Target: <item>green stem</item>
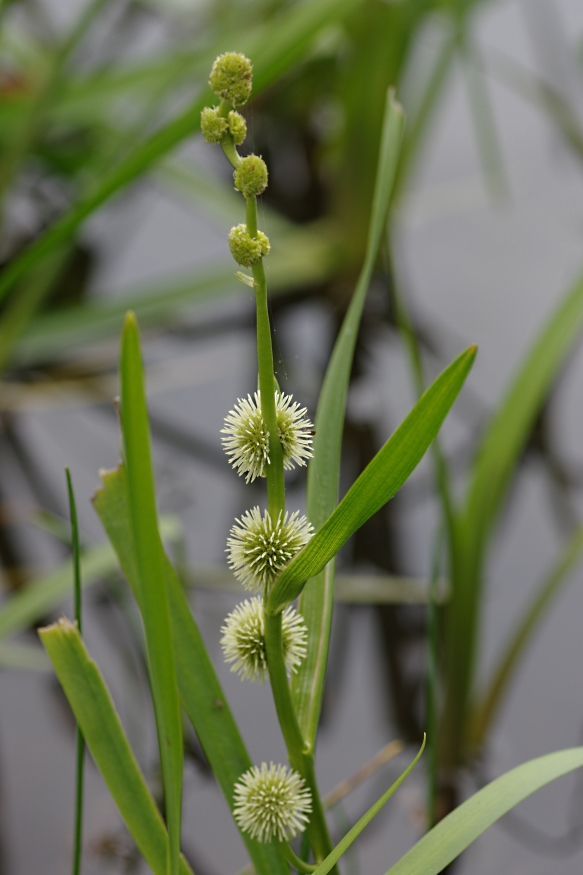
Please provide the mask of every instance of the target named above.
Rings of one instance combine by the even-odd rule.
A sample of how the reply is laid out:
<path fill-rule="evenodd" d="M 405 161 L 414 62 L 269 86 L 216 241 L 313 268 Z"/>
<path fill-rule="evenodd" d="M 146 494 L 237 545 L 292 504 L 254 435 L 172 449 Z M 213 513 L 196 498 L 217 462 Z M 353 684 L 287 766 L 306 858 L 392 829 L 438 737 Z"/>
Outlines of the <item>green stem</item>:
<path fill-rule="evenodd" d="M 312 812 L 307 829 L 308 837 L 317 862 L 321 862 L 332 850 L 333 846 L 325 819 L 324 810 L 316 780 L 313 755 L 303 738 L 292 701 L 283 654 L 282 629 L 282 614 L 270 615 L 265 612 L 265 642 L 269 675 L 277 714 L 287 748 L 290 765 L 300 773 L 309 789 L 312 797 Z"/>
<path fill-rule="evenodd" d="M 79 726 L 77 726 L 76 741 L 76 780 L 74 845 L 72 871 L 73 875 L 79 875 L 81 868 L 84 781 L 84 763 L 85 741 Z M 70 471 L 65 468 L 69 499 L 71 521 L 74 576 L 74 598 L 75 616 L 80 635 L 82 630 L 81 601 L 81 583 L 79 538 L 76 506 Z"/>
<path fill-rule="evenodd" d="M 295 869 L 301 873 L 305 873 L 308 875 L 316 870 L 318 864 L 310 864 L 301 859 L 292 849 L 288 842 L 283 841 L 279 843 L 284 857 Z"/>

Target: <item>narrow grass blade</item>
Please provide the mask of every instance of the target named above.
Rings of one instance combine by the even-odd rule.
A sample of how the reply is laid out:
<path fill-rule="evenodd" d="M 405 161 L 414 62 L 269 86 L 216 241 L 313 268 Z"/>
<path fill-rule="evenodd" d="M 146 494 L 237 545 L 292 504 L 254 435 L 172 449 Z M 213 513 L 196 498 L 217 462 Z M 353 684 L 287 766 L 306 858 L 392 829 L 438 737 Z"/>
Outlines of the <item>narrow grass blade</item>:
<path fill-rule="evenodd" d="M 121 415 L 124 447 L 128 476 L 129 509 L 136 554 L 139 584 L 137 598 L 144 624 L 149 673 L 159 741 L 166 814 L 170 844 L 169 875 L 177 875 L 180 855 L 182 778 L 183 762 L 182 724 L 177 684 L 169 605 L 164 576 L 164 551 L 159 533 L 142 362 L 138 327 L 133 313 L 128 313 L 122 335 L 120 371 L 121 377 Z"/>
<path fill-rule="evenodd" d="M 476 460 L 467 502 L 465 533 L 469 551 L 476 555 L 476 562 L 480 561 L 483 548 L 499 513 L 511 481 L 515 467 L 531 428 L 551 386 L 583 327 L 583 274 L 559 305 L 534 344 L 482 439 L 476 455 Z"/>
<path fill-rule="evenodd" d="M 242 774 L 250 768 L 252 764 L 197 626 L 185 598 L 180 582 L 170 562 L 164 557 L 164 575 L 169 596 L 178 683 L 182 701 L 229 807 L 233 808 L 233 787 Z M 128 486 L 125 467 L 121 464 L 117 469 L 102 474 L 103 486 L 95 495 L 94 506 L 117 554 L 122 569 L 134 593 L 138 592 L 137 560 L 129 516 Z M 261 844 L 242 832 L 242 837 L 258 875 L 287 875 L 287 869 L 279 848 L 274 844 Z"/>
<path fill-rule="evenodd" d="M 447 675 L 443 733 L 446 744 L 444 754 L 448 764 L 453 765 L 462 750 L 473 680 L 483 579 L 483 567 L 486 557 L 486 550 L 529 433 L 552 384 L 581 331 L 583 324 L 583 274 L 555 311 L 531 349 L 498 410 L 486 430 L 478 448 L 465 507 L 455 522 L 454 551 L 451 564 L 452 584 L 452 598 L 447 617 L 445 668 Z"/>
<path fill-rule="evenodd" d="M 79 875 L 81 868 L 82 840 L 83 808 L 84 764 L 85 743 L 81 729 L 77 724 L 77 730 L 75 814 L 74 842 L 72 871 L 74 875 Z M 80 566 L 80 545 L 76 504 L 70 470 L 65 468 L 66 475 L 71 523 L 71 540 L 73 552 L 75 621 L 80 635 L 82 634 L 81 585 Z"/>
<path fill-rule="evenodd" d="M 103 176 L 89 193 L 74 205 L 42 235 L 9 264 L 0 277 L 0 302 L 4 298 L 15 282 L 45 255 L 70 238 L 84 221 L 112 196 L 136 180 L 186 138 L 199 131 L 200 111 L 214 98 L 206 87 L 189 107 L 143 142 L 125 159 Z M 319 30 L 337 20 L 362 0 L 301 0 L 284 11 L 250 40 L 240 36 L 239 40 L 243 45 L 228 45 L 227 50 L 244 50 L 254 62 L 254 95 L 258 94 L 301 58 L 310 47 Z"/>
<path fill-rule="evenodd" d="M 63 618 L 60 622 L 39 631 L 42 642 L 51 660 L 78 723 L 86 739 L 93 758 L 107 785 L 126 825 L 148 865 L 156 875 L 167 875 L 168 836 L 159 812 L 133 754 L 110 694 L 96 664 L 90 658 L 76 626 Z M 182 857 L 179 869 L 180 875 L 193 875 Z"/>
<path fill-rule="evenodd" d="M 556 752 L 530 761 L 506 773 L 475 794 L 446 817 L 428 833 L 388 871 L 385 875 L 437 875 L 491 825 L 521 801 L 548 783 L 570 772 L 583 766 L 583 747 Z"/>
<path fill-rule="evenodd" d="M 339 333 L 323 383 L 315 423 L 314 454 L 308 469 L 307 496 L 307 516 L 316 530 L 323 525 L 337 505 L 341 448 L 348 386 L 357 335 L 365 299 L 375 265 L 386 222 L 405 118 L 400 105 L 388 94 L 379 153 L 377 175 L 366 256 L 353 298 Z M 308 628 L 308 653 L 298 672 L 292 677 L 292 694 L 301 730 L 309 744 L 314 745 L 320 712 L 327 661 L 334 594 L 335 564 L 333 560 L 315 579 L 309 581 L 302 594 L 299 607 Z"/>
<path fill-rule="evenodd" d="M 514 673 L 536 631 L 546 614 L 547 609 L 568 580 L 570 574 L 581 559 L 583 548 L 583 525 L 575 531 L 567 543 L 558 561 L 536 593 L 520 621 L 517 625 L 501 655 L 484 694 L 479 700 L 472 719 L 471 742 L 478 749 L 482 745 Z"/>
<path fill-rule="evenodd" d="M 413 409 L 358 478 L 329 518 L 298 555 L 283 569 L 275 580 L 267 604 L 267 609 L 272 612 L 280 610 L 300 593 L 306 580 L 318 573 L 354 533 L 397 492 L 415 468 L 434 439 L 464 383 L 476 355 L 476 347 L 470 347 L 448 366 L 422 396 Z"/>
<path fill-rule="evenodd" d="M 430 828 L 437 822 L 436 806 L 438 781 L 439 719 L 440 704 L 439 699 L 439 688 L 440 644 L 438 588 L 443 542 L 443 530 L 441 525 L 436 532 L 428 596 L 426 658 L 427 662 L 426 691 L 426 722 L 428 738 L 427 753 L 427 820 Z"/>
<path fill-rule="evenodd" d="M 385 793 L 360 819 L 348 832 L 321 864 L 314 870 L 314 875 L 327 875 L 360 834 L 398 789 L 416 765 L 422 754 L 425 746 L 425 737 L 420 750 L 407 768 Z"/>

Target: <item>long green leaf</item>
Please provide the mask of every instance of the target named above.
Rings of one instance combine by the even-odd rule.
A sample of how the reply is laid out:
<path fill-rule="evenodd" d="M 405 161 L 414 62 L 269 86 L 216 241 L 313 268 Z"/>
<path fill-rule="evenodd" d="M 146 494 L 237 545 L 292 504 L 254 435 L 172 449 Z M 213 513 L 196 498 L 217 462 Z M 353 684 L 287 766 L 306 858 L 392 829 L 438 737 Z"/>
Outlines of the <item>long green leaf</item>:
<path fill-rule="evenodd" d="M 480 605 L 486 549 L 530 431 L 550 388 L 583 326 L 583 274 L 548 321 L 526 358 L 501 405 L 485 432 L 478 450 L 465 508 L 455 521 L 451 565 L 452 596 L 446 619 L 445 671 L 447 676 L 445 707 L 442 733 L 446 766 L 453 766 L 463 754 L 476 657 Z"/>
<path fill-rule="evenodd" d="M 477 703 L 471 722 L 471 743 L 479 749 L 482 745 L 517 666 L 524 654 L 551 603 L 569 578 L 570 573 L 580 560 L 583 549 L 583 526 L 580 526 L 568 541 L 555 565 L 535 594 L 512 634 L 498 661 L 486 690 Z"/>
<path fill-rule="evenodd" d="M 346 852 L 360 834 L 373 819 L 401 785 L 416 765 L 424 750 L 426 738 L 424 738 L 420 750 L 409 765 L 391 786 L 373 805 L 346 834 L 327 857 L 314 871 L 314 875 L 327 875 L 333 867 Z"/>
<path fill-rule="evenodd" d="M 511 481 L 516 464 L 537 415 L 558 373 L 583 328 L 583 275 L 581 275 L 566 297 L 562 300 L 531 349 L 497 412 L 488 427 L 480 443 L 467 501 L 466 518 L 464 535 L 469 540 L 468 549 L 479 557 L 499 513 Z"/>
<path fill-rule="evenodd" d="M 47 253 L 71 237 L 83 221 L 111 197 L 145 173 L 166 154 L 186 138 L 199 131 L 200 111 L 214 98 L 206 87 L 191 106 L 137 147 L 135 151 L 103 177 L 88 194 L 75 204 L 41 236 L 9 264 L 0 277 L 0 302 L 4 298 L 15 282 Z M 278 16 L 250 40 L 245 40 L 245 36 L 239 36 L 240 45 L 230 44 L 227 49 L 245 51 L 254 61 L 254 94 L 258 94 L 304 55 L 321 28 L 333 22 L 359 4 L 362 0 L 300 0 Z"/>
<path fill-rule="evenodd" d="M 300 593 L 305 581 L 316 574 L 334 557 L 351 535 L 355 532 L 396 493 L 413 471 L 434 439 L 464 383 L 476 355 L 476 347 L 470 347 L 449 365 L 421 397 L 413 409 L 358 478 L 325 523 L 296 557 L 283 569 L 275 580 L 267 604 L 267 609 L 272 612 L 280 610 Z"/>
<path fill-rule="evenodd" d="M 491 825 L 521 801 L 548 783 L 570 772 L 583 766 L 583 747 L 556 752 L 530 761 L 506 773 L 475 794 L 446 817 L 428 833 L 388 871 L 385 875 L 437 875 Z"/>
<path fill-rule="evenodd" d="M 182 701 L 229 807 L 233 808 L 233 787 L 242 774 L 250 768 L 252 764 L 197 626 L 191 613 L 176 573 L 165 556 L 164 573 L 169 595 L 175 649 L 178 684 Z M 116 470 L 102 474 L 103 486 L 95 495 L 94 505 L 118 557 L 122 569 L 134 593 L 138 591 L 137 562 L 129 518 L 127 479 L 124 465 L 120 465 Z M 246 832 L 241 834 L 258 875 L 286 875 L 287 868 L 278 846 L 274 844 L 262 844 L 250 838 Z"/>
<path fill-rule="evenodd" d="M 120 371 L 121 377 L 121 412 L 123 439 L 128 475 L 129 508 L 136 553 L 139 583 L 137 598 L 144 624 L 149 673 L 159 741 L 166 814 L 170 844 L 169 874 L 177 875 L 180 855 L 183 754 L 181 714 L 178 693 L 168 597 L 164 577 L 164 550 L 159 532 L 151 454 L 149 429 L 138 327 L 134 315 L 130 311 L 126 318 L 122 335 Z"/>
<path fill-rule="evenodd" d="M 167 875 L 168 836 L 159 812 L 133 754 L 110 694 L 97 665 L 90 658 L 76 626 L 63 618 L 59 623 L 38 631 L 95 761 L 108 787 L 126 825 L 148 865 L 156 875 Z M 181 856 L 179 868 L 180 875 L 193 875 L 188 865 Z"/>
<path fill-rule="evenodd" d="M 314 454 L 308 469 L 307 496 L 307 516 L 316 530 L 323 525 L 337 505 L 340 461 L 347 393 L 357 335 L 365 299 L 375 265 L 386 220 L 402 136 L 404 117 L 400 106 L 389 92 L 385 111 L 366 256 L 353 298 L 344 320 L 327 369 L 320 395 L 315 424 Z M 299 670 L 292 678 L 292 695 L 303 737 L 313 746 L 315 740 L 322 699 L 329 644 L 334 594 L 335 561 L 331 561 L 319 575 L 308 583 L 302 593 L 299 607 L 308 628 L 307 655 Z"/>

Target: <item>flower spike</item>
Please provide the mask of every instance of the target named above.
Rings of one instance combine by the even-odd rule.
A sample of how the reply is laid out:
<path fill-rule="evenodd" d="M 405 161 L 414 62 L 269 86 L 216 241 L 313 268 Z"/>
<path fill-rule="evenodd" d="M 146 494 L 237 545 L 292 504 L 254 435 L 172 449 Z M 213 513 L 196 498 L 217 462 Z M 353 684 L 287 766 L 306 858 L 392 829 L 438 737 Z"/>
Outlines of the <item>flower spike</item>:
<path fill-rule="evenodd" d="M 263 762 L 260 767 L 254 766 L 242 775 L 234 787 L 234 816 L 240 828 L 261 842 L 268 842 L 275 838 L 279 841 L 289 841 L 304 829 L 312 808 L 310 791 L 306 787 L 303 778 L 296 772 L 283 765 L 267 764 Z"/>
<path fill-rule="evenodd" d="M 269 585 L 278 572 L 303 548 L 313 534 L 313 528 L 306 518 L 297 511 L 290 516 L 287 512 L 278 516 L 274 523 L 266 510 L 263 516 L 258 506 L 244 513 L 231 529 L 227 544 L 228 563 L 237 579 L 248 589 L 257 591 Z"/>
<path fill-rule="evenodd" d="M 246 399 L 238 399 L 234 408 L 225 419 L 225 426 L 220 432 L 226 436 L 221 439 L 230 462 L 240 476 L 246 475 L 246 483 L 253 482 L 258 476 L 265 477 L 265 465 L 269 463 L 269 437 L 264 425 L 259 392 L 255 392 L 253 398 L 249 394 Z M 311 432 L 313 425 L 305 416 L 307 408 L 301 408 L 298 402 L 293 402 L 293 396 L 275 392 L 278 435 L 282 444 L 284 469 L 291 470 L 295 465 L 304 466 L 312 455 L 312 445 Z"/>
<path fill-rule="evenodd" d="M 242 602 L 227 617 L 224 625 L 221 630 L 223 634 L 221 641 L 225 661 L 231 664 L 231 671 L 240 675 L 242 679 L 249 679 L 254 682 L 263 681 L 267 670 L 264 617 L 262 599 L 257 597 Z M 284 663 L 289 674 L 295 672 L 307 653 L 307 628 L 300 614 L 292 606 L 288 606 L 282 614 L 282 636 Z"/>

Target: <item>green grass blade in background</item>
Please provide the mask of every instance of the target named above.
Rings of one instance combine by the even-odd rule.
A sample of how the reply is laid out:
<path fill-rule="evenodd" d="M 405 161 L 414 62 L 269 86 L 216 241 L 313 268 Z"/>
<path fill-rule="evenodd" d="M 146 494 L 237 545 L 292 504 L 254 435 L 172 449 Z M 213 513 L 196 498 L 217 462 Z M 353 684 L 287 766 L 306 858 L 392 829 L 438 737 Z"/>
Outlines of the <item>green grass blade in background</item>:
<path fill-rule="evenodd" d="M 490 423 L 480 443 L 468 496 L 464 536 L 468 539 L 468 549 L 480 560 L 483 548 L 499 513 L 510 484 L 516 465 L 537 415 L 552 385 L 581 331 L 583 324 L 583 274 L 546 324 L 519 371 L 502 404 Z"/>
<path fill-rule="evenodd" d="M 468 847 L 471 843 L 497 820 L 524 799 L 548 783 L 583 766 L 583 747 L 559 751 L 530 761 L 508 772 L 479 791 L 446 817 L 428 833 L 388 871 L 385 875 L 437 875 Z"/>
<path fill-rule="evenodd" d="M 476 705 L 472 721 L 471 742 L 477 748 L 481 747 L 519 662 L 543 619 L 549 606 L 569 579 L 570 574 L 581 559 L 583 548 L 583 526 L 580 526 L 568 541 L 557 562 L 541 586 L 535 594 L 501 654 L 485 692 Z"/>
<path fill-rule="evenodd" d="M 413 471 L 434 439 L 463 385 L 475 358 L 477 347 L 470 347 L 449 365 L 426 391 L 409 414 L 357 479 L 323 526 L 300 552 L 276 577 L 267 604 L 267 610 L 274 612 L 280 610 L 300 593 L 305 581 L 319 572 L 353 534 L 398 491 Z"/>
<path fill-rule="evenodd" d="M 127 475 L 130 515 L 136 553 L 138 576 L 138 601 L 144 625 L 150 682 L 158 732 L 166 814 L 170 844 L 169 875 L 177 875 L 180 855 L 183 748 L 181 714 L 177 685 L 169 606 L 164 575 L 164 551 L 159 532 L 142 361 L 138 325 L 131 311 L 126 318 L 122 335 L 120 368 L 121 382 L 121 416 Z"/>
<path fill-rule="evenodd" d="M 196 274 L 169 278 L 164 283 L 141 287 L 122 293 L 113 292 L 101 300 L 61 309 L 58 313 L 46 313 L 36 319 L 18 340 L 11 359 L 19 365 L 29 365 L 64 355 L 102 338 L 118 336 L 127 310 L 133 310 L 142 325 L 165 325 L 174 323 L 185 308 L 207 299 L 245 293 L 245 287 L 235 277 L 234 264 L 230 262 L 199 269 Z M 269 273 L 270 293 L 288 292 L 296 288 L 325 281 L 338 264 L 338 255 L 334 240 L 324 227 L 315 224 L 299 228 L 293 227 L 278 238 L 277 249 L 270 257 Z"/>
<path fill-rule="evenodd" d="M 447 675 L 445 710 L 442 730 L 445 743 L 445 766 L 454 764 L 463 748 L 470 697 L 472 690 L 486 549 L 512 480 L 518 462 L 535 420 L 558 373 L 581 331 L 583 324 L 583 274 L 548 321 L 527 356 L 503 401 L 486 430 L 478 448 L 465 508 L 456 521 L 454 536 L 455 549 L 451 564 L 452 596 L 446 619 L 445 671 Z"/>
<path fill-rule="evenodd" d="M 180 693 L 184 707 L 193 725 L 211 768 L 230 808 L 233 808 L 233 785 L 252 764 L 213 666 L 174 569 L 165 556 L 164 572 L 169 598 L 176 658 L 176 668 Z M 94 505 L 109 538 L 116 552 L 123 571 L 133 591 L 138 591 L 137 562 L 129 516 L 127 481 L 125 467 L 121 464 L 117 469 L 102 474 L 103 486 L 95 495 Z M 242 832 L 242 837 L 258 875 L 287 875 L 287 867 L 277 844 L 261 844 Z"/>
<path fill-rule="evenodd" d="M 316 530 L 323 525 L 337 505 L 340 461 L 347 393 L 357 335 L 365 299 L 377 258 L 386 220 L 402 136 L 404 120 L 401 106 L 388 94 L 378 161 L 377 175 L 366 257 L 351 303 L 342 325 L 324 378 L 315 421 L 314 454 L 308 469 L 307 496 L 307 516 Z M 321 706 L 328 652 L 334 594 L 335 565 L 333 560 L 316 578 L 308 583 L 302 594 L 299 607 L 308 628 L 308 652 L 297 673 L 292 676 L 292 693 L 300 727 L 304 737 L 310 745 L 314 745 Z"/>
<path fill-rule="evenodd" d="M 0 667 L 2 668 L 46 672 L 52 672 L 51 664 L 45 653 L 38 647 L 28 644 L 13 643 L 9 644 L 0 644 Z"/>
<path fill-rule="evenodd" d="M 73 586 L 73 560 L 68 560 L 54 571 L 37 579 L 5 601 L 0 609 L 0 642 L 8 636 L 17 634 L 40 620 L 56 608 L 69 596 Z M 81 584 L 85 588 L 108 576 L 118 569 L 117 556 L 108 542 L 87 549 L 81 553 Z M 162 517 L 160 529 L 164 539 L 175 540 L 179 534 L 176 519 L 172 517 Z"/>
<path fill-rule="evenodd" d="M 391 786 L 373 805 L 345 835 L 328 856 L 314 871 L 314 875 L 327 875 L 349 848 L 401 785 L 416 765 L 422 754 L 425 747 L 425 738 L 416 756 L 395 782 Z"/>
<path fill-rule="evenodd" d="M 98 181 L 94 188 L 75 204 L 42 235 L 11 262 L 0 275 L 0 302 L 5 297 L 16 281 L 45 255 L 71 237 L 87 217 L 93 213 L 115 194 L 149 171 L 158 161 L 185 139 L 199 131 L 200 111 L 214 98 L 206 87 L 189 107 L 142 143 L 132 153 Z M 244 35 L 237 38 L 244 45 L 237 45 L 234 36 L 223 50 L 243 50 L 249 54 L 254 64 L 254 95 L 258 94 L 304 55 L 320 30 L 336 21 L 362 0 L 300 0 L 263 27 L 250 42 Z"/>
<path fill-rule="evenodd" d="M 59 623 L 38 631 L 91 752 L 92 756 L 108 787 L 126 825 L 148 865 L 156 875 L 167 875 L 168 836 L 159 812 L 133 754 L 109 692 L 96 664 L 90 658 L 76 626 L 63 618 Z M 180 875 L 193 875 L 182 857 L 179 870 Z"/>
<path fill-rule="evenodd" d="M 73 584 L 73 560 L 68 560 L 56 570 L 38 579 L 6 600 L 0 610 L 0 641 L 6 637 L 21 632 L 56 608 L 71 592 Z M 109 544 L 102 544 L 84 551 L 81 557 L 82 586 L 86 587 L 109 574 L 117 567 L 116 555 Z"/>

